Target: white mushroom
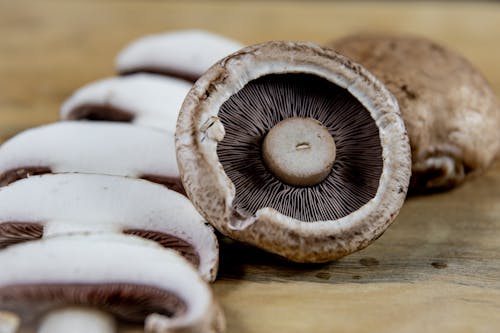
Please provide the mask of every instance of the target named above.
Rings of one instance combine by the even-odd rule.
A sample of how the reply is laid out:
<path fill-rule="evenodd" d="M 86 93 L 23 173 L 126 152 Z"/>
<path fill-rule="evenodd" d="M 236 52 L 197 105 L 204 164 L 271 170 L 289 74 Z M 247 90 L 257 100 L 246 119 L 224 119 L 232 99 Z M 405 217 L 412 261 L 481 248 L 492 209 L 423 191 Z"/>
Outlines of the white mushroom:
<path fill-rule="evenodd" d="M 112 176 L 81 174 L 48 174 L 40 176 L 34 176 L 18 181 L 0 189 L 0 248 L 19 242 L 57 235 L 81 232 L 112 232 L 132 234 L 153 240 L 166 247 L 175 249 L 199 269 L 202 276 L 208 281 L 215 280 L 218 264 L 218 243 L 212 228 L 206 225 L 189 200 L 184 196 L 159 185 L 143 180 Z"/>
<path fill-rule="evenodd" d="M 42 316 L 39 332 L 68 332 L 68 326 L 74 332 L 74 323 L 79 322 L 78 332 L 110 333 L 115 331 L 111 315 L 127 321 L 140 323 L 145 319 L 148 332 L 197 332 L 202 333 L 221 332 L 224 328 L 223 315 L 208 286 L 190 264 L 174 251 L 160 247 L 153 242 L 129 235 L 103 234 L 57 237 L 15 245 L 0 251 L 0 267 L 5 268 L 0 275 L 0 309 L 16 313 L 25 324 Z"/>
<path fill-rule="evenodd" d="M 15 314 L 10 312 L 0 311 L 0 333 L 15 333 L 17 332 L 20 325 L 20 318 Z"/>
<path fill-rule="evenodd" d="M 82 119 L 130 122 L 134 124 L 162 129 L 174 133 L 175 129 L 178 113 L 185 97 L 193 84 L 186 81 L 174 78 L 151 74 L 135 74 L 130 76 L 113 77 L 93 82 L 79 89 L 69 98 L 65 101 L 61 108 L 60 116 L 62 120 L 78 120 Z"/>
<path fill-rule="evenodd" d="M 30 175 L 48 173 L 65 173 L 70 172 L 103 174 L 142 178 L 163 184 L 176 191 L 183 192 L 179 177 L 175 154 L 173 134 L 153 129 L 139 127 L 128 124 L 105 122 L 94 123 L 78 122 L 60 122 L 27 130 L 15 136 L 0 146 L 0 186 L 6 185 L 12 182 Z"/>
<path fill-rule="evenodd" d="M 213 64 L 220 59 L 233 52 L 243 47 L 243 45 L 237 42 L 222 36 L 202 30 L 182 30 L 146 36 L 139 39 L 133 42 L 120 52 L 116 60 L 116 67 L 120 74 L 127 74 L 141 72 L 157 73 L 181 78 L 194 81 L 199 77 Z"/>
<path fill-rule="evenodd" d="M 189 197 L 205 218 L 224 234 L 298 262 L 321 262 L 335 259 L 365 247 L 380 236 L 393 221 L 402 205 L 408 188 L 411 164 L 409 142 L 396 100 L 383 85 L 361 66 L 334 52 L 310 43 L 269 42 L 245 48 L 223 59 L 211 68 L 197 81 L 184 102 L 178 121 L 176 135 L 177 156 L 182 180 Z M 331 149 L 323 149 L 326 143 Z"/>

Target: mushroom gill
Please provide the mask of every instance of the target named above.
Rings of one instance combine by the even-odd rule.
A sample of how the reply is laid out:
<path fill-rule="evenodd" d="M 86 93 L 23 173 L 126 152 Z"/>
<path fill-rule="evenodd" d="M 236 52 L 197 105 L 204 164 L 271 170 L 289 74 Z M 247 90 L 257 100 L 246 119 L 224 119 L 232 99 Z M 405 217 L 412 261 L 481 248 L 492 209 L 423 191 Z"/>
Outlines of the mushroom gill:
<path fill-rule="evenodd" d="M 0 218 L 0 249 L 6 248 L 11 245 L 27 241 L 34 240 L 42 238 L 43 234 L 43 225 L 39 223 L 33 222 L 2 222 Z"/>
<path fill-rule="evenodd" d="M 0 187 L 6 186 L 10 184 L 19 180 L 27 178 L 32 176 L 39 175 L 47 174 L 52 172 L 51 168 L 44 166 L 22 166 L 24 167 L 13 168 L 8 170 L 4 172 L 0 172 Z"/>
<path fill-rule="evenodd" d="M 69 304 L 95 307 L 113 314 L 122 320 L 130 322 L 141 322 L 151 313 L 156 313 L 170 317 L 177 317 L 182 315 L 186 312 L 187 306 L 184 301 L 172 292 L 149 286 L 126 283 L 90 284 L 34 284 L 12 285 L 0 288 L 0 299 L 9 304 L 13 310 L 22 311 L 22 306 L 16 307 L 16 298 L 21 303 L 25 304 L 30 303 L 38 307 L 30 310 L 38 312 L 65 306 Z"/>
<path fill-rule="evenodd" d="M 88 104 L 84 104 L 71 111 L 67 116 L 67 120 L 80 120 L 82 119 L 94 121 L 105 121 L 124 122 L 129 123 L 134 120 L 134 114 L 126 110 L 114 107 L 110 105 Z"/>
<path fill-rule="evenodd" d="M 218 143 L 217 154 L 225 172 L 235 186 L 236 193 L 232 208 L 253 215 L 261 208 L 270 207 L 287 216 L 307 222 L 339 219 L 350 214 L 365 204 L 376 195 L 383 166 L 382 153 L 378 127 L 368 111 L 351 93 L 327 80 L 315 75 L 302 73 L 267 74 L 249 82 L 239 91 L 222 104 L 218 114 L 226 133 L 222 141 Z M 332 169 L 324 180 L 312 186 L 293 186 L 282 181 L 267 167 L 262 155 L 262 144 L 268 132 L 281 121 L 294 117 L 311 118 L 316 120 L 328 129 L 335 142 L 336 156 Z"/>
<path fill-rule="evenodd" d="M 176 250 L 178 252 L 186 259 L 196 267 L 198 268 L 200 265 L 200 257 L 197 251 L 192 244 L 180 238 L 173 235 L 157 231 L 152 231 L 140 229 L 127 229 L 122 232 L 125 234 L 133 235 L 150 240 L 154 241 L 164 247 Z"/>

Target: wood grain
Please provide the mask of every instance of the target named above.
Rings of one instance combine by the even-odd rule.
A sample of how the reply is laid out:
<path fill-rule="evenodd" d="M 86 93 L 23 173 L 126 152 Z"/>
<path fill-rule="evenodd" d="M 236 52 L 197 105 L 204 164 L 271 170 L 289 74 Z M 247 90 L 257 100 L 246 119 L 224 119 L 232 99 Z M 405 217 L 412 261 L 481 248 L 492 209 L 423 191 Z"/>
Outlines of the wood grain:
<path fill-rule="evenodd" d="M 222 243 L 220 279 L 212 286 L 216 295 L 226 311 L 229 333 L 314 332 L 500 332 L 500 163 L 485 175 L 451 192 L 408 199 L 395 223 L 375 244 L 364 250 L 336 262 L 320 265 L 300 265 L 288 263 L 260 251 L 224 239 Z M 357 31 L 383 31 L 424 35 L 439 41 L 462 53 L 483 72 L 500 95 L 500 42 L 500 5 L 493 3 L 407 3 L 299 1 L 252 2 L 222 1 L 0 1 L 0 142 L 27 128 L 57 120 L 59 105 L 77 88 L 87 82 L 114 74 L 113 61 L 118 51 L 130 41 L 145 34 L 175 29 L 200 28 L 220 33 L 248 44 L 273 39 L 307 40 L 319 43 Z M 139 328 L 122 327 L 122 332 L 140 332 Z"/>

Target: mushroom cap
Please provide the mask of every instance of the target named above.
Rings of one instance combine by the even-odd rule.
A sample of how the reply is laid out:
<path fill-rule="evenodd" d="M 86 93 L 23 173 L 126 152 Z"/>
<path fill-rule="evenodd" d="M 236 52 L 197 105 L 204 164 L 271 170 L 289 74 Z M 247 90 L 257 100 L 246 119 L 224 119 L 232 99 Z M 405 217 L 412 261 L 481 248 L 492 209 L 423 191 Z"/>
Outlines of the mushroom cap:
<path fill-rule="evenodd" d="M 336 259 L 366 246 L 382 234 L 396 216 L 404 200 L 410 176 L 410 150 L 403 122 L 400 117 L 397 102 L 381 83 L 363 68 L 344 57 L 311 43 L 285 42 L 269 42 L 248 47 L 223 59 L 212 67 L 197 81 L 185 100 L 179 116 L 176 134 L 177 157 L 182 180 L 188 195 L 203 216 L 221 232 L 237 240 L 244 241 L 297 262 L 321 262 Z M 335 220 L 307 221 L 296 219 L 270 207 L 262 207 L 253 213 L 238 209 L 233 206 L 237 189 L 221 165 L 217 151 L 218 144 L 225 138 L 225 128 L 218 116 L 221 106 L 233 95 L 237 93 L 251 81 L 269 74 L 281 74 L 286 73 L 302 73 L 321 78 L 345 90 L 361 103 L 378 127 L 383 165 L 376 194 L 356 211 Z M 291 197 L 284 196 L 284 200 L 293 204 Z M 248 123 L 254 119 L 249 115 Z"/>
<path fill-rule="evenodd" d="M 493 91 L 481 73 L 460 55 L 434 42 L 424 38 L 411 36 L 395 36 L 379 34 L 361 34 L 350 36 L 328 43 L 327 46 L 361 64 L 373 73 L 394 95 L 398 101 L 410 140 L 413 166 L 410 192 L 425 192 L 450 189 L 468 179 L 485 171 L 500 153 L 500 106 Z"/>
<path fill-rule="evenodd" d="M 27 130 L 15 136 L 0 146 L 0 186 L 8 184 L 31 174 L 50 173 L 66 173 L 70 172 L 103 174 L 142 178 L 164 184 L 173 189 L 182 192 L 176 160 L 174 140 L 173 134 L 153 129 L 139 127 L 129 124 L 106 122 L 93 123 L 81 122 L 60 122 Z"/>
<path fill-rule="evenodd" d="M 25 321 L 30 321 L 47 311 L 64 306 L 79 305 L 95 307 L 113 314 L 124 320 L 140 322 L 154 313 L 155 320 L 160 320 L 168 325 L 172 332 L 191 332 L 189 328 L 203 327 L 208 330 L 199 332 L 219 332 L 214 327 L 222 328 L 223 316 L 208 286 L 201 278 L 195 269 L 176 252 L 159 246 L 153 242 L 129 235 L 103 234 L 89 234 L 57 237 L 14 245 L 0 252 L 0 267 L 7 267 L 0 275 L 0 309 L 15 312 Z"/>
<path fill-rule="evenodd" d="M 218 266 L 218 246 L 217 239 L 211 227 L 206 224 L 188 199 L 184 196 L 163 186 L 142 180 L 115 176 L 80 174 L 48 174 L 40 176 L 34 176 L 18 181 L 0 189 L 0 248 L 22 241 L 37 239 L 42 237 L 80 232 L 112 232 L 132 234 L 153 240 L 167 247 L 175 249 L 195 265 L 205 280 L 210 281 L 215 280 Z"/>
<path fill-rule="evenodd" d="M 186 81 L 174 78 L 151 74 L 136 74 L 128 76 L 107 78 L 90 83 L 77 90 L 74 94 L 63 103 L 60 113 L 61 120 L 77 120 L 81 119 L 114 120 L 129 121 L 134 124 L 167 130 L 173 133 L 175 129 L 178 113 L 185 97 L 192 85 Z"/>
<path fill-rule="evenodd" d="M 120 52 L 116 60 L 116 66 L 119 73 L 126 74 L 140 72 L 151 72 L 180 77 L 193 81 L 203 74 L 212 64 L 229 54 L 243 47 L 240 43 L 222 36 L 207 31 L 199 30 L 181 30 L 145 36 L 131 43 Z"/>

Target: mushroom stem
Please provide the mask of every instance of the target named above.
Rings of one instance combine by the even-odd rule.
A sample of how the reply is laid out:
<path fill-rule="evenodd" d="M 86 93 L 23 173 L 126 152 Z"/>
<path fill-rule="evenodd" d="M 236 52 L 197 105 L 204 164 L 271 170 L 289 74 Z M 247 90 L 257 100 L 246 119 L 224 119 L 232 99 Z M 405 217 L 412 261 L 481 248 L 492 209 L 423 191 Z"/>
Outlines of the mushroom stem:
<path fill-rule="evenodd" d="M 284 120 L 275 125 L 266 136 L 263 143 L 262 150 L 263 157 L 267 167 L 278 178 L 289 185 L 303 187 L 315 185 L 322 182 L 330 173 L 336 157 L 336 148 L 334 140 L 327 128 L 318 121 L 312 118 L 293 117 Z"/>
<path fill-rule="evenodd" d="M 17 332 L 20 324 L 20 318 L 16 315 L 13 313 L 8 312 L 0 311 L 0 333 L 13 333 Z"/>
<path fill-rule="evenodd" d="M 116 325 L 114 317 L 110 314 L 96 309 L 83 307 L 67 307 L 54 310 L 45 315 L 42 319 L 38 329 L 38 333 L 65 333 L 69 332 L 74 333 L 116 333 Z"/>

